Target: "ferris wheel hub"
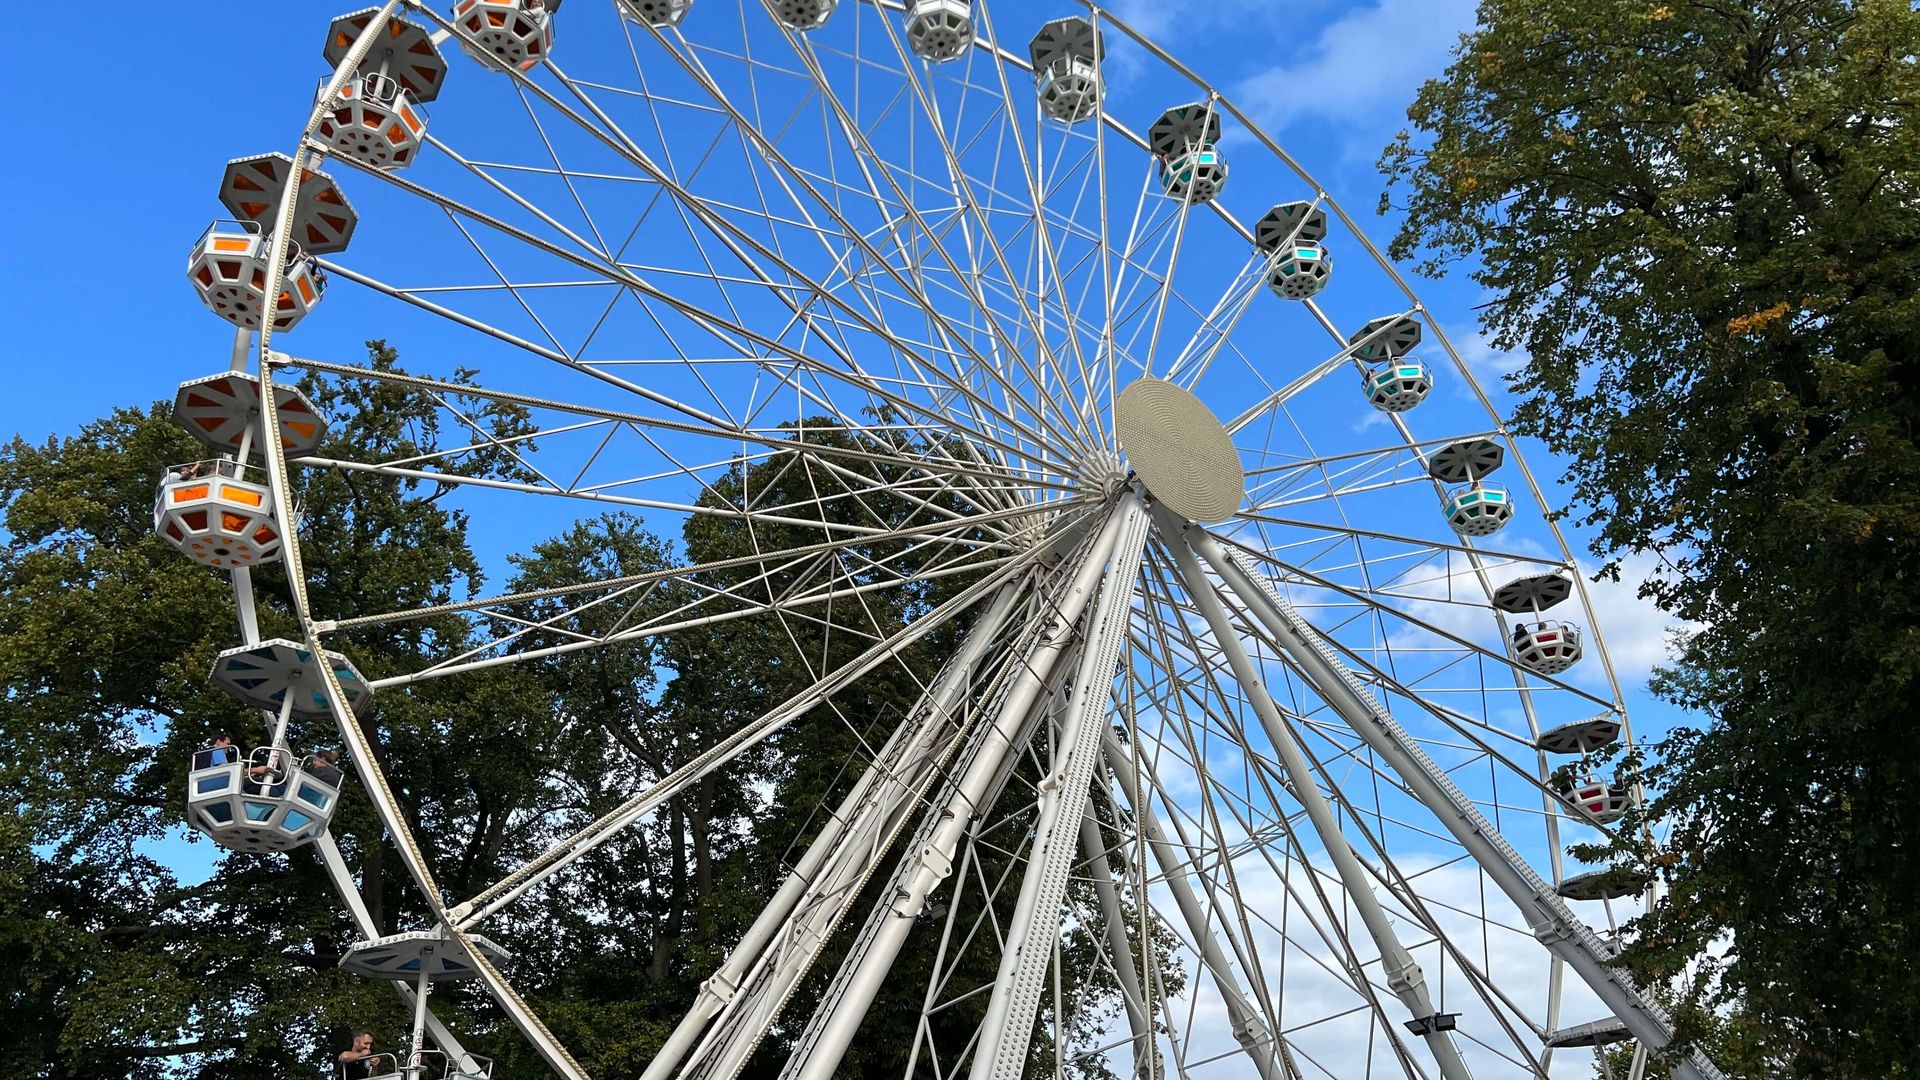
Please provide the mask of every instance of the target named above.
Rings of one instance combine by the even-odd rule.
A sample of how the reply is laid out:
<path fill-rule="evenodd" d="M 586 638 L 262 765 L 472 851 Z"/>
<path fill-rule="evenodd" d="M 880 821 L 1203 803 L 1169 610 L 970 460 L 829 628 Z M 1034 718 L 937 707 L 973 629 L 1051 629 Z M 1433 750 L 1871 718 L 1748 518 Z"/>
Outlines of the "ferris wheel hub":
<path fill-rule="evenodd" d="M 1125 388 L 1115 407 L 1115 427 L 1131 467 L 1157 501 L 1191 521 L 1215 522 L 1233 515 L 1245 497 L 1245 479 L 1238 454 L 1223 423 L 1190 392 L 1166 380 L 1143 378 Z"/>

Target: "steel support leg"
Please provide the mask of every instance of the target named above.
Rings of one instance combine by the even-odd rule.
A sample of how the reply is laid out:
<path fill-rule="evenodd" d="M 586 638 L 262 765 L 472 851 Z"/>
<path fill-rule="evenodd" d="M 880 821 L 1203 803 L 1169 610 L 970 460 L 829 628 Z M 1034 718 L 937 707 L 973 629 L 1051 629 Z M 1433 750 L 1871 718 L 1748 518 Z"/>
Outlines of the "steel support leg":
<path fill-rule="evenodd" d="M 1319 788 L 1298 741 L 1272 699 L 1192 548 L 1181 537 L 1192 530 L 1163 508 L 1156 508 L 1156 517 L 1181 574 L 1189 596 L 1209 626 L 1240 688 L 1252 705 L 1311 822 L 1378 951 L 1389 987 L 1411 1012 L 1414 1022 L 1410 1029 L 1423 1036 L 1445 1080 L 1471 1080 L 1469 1072 L 1448 1031 L 1439 1027 L 1439 1016 L 1417 962 L 1402 945 L 1327 800 Z"/>
<path fill-rule="evenodd" d="M 1292 1080 L 1293 1072 L 1285 1066 L 1281 1038 L 1268 1024 L 1256 1003 L 1249 998 L 1207 919 L 1206 910 L 1188 880 L 1188 862 L 1176 853 L 1185 848 L 1170 841 L 1151 805 L 1151 799 L 1125 748 L 1110 730 L 1102 737 L 1105 758 L 1133 812 L 1135 824 L 1155 861 L 1206 967 L 1225 1003 L 1232 1033 L 1248 1056 L 1261 1080 Z M 1141 798 L 1134 800 L 1134 792 L 1141 792 Z"/>
<path fill-rule="evenodd" d="M 979 752 L 968 761 L 949 798 L 925 811 L 938 816 L 925 844 L 907 854 L 897 892 L 884 901 L 889 908 L 862 949 L 848 960 L 854 964 L 806 1031 L 781 1076 L 797 1080 L 831 1080 L 859 1026 L 933 889 L 952 873 L 958 845 L 1001 771 L 1002 762 L 1020 749 L 1016 739 L 1056 664 L 1078 636 L 1080 623 L 1121 534 L 1122 527 L 1132 515 L 1122 506 L 1111 509 L 1092 544 L 1086 549 L 1066 591 L 1056 600 L 1054 622 L 1005 698 Z M 1137 511 L 1138 500 L 1130 493 L 1122 497 Z"/>
<path fill-rule="evenodd" d="M 1055 753 L 1038 787 L 1038 813 L 1021 888 L 1003 940 L 1000 967 L 972 1062 L 971 1080 L 1016 1080 L 1025 1074 L 1028 1055 L 1027 1035 L 1032 1031 L 1058 936 L 1059 917 L 1098 760 L 1101 732 L 1110 730 L 1107 715 L 1122 650 L 1128 645 L 1133 599 L 1151 519 L 1138 497 L 1128 493 L 1114 513 L 1123 525 L 1103 571 L 1097 603 L 1087 622 L 1070 697 L 1054 742 Z"/>
<path fill-rule="evenodd" d="M 693 1006 L 643 1073 L 642 1080 L 664 1080 L 675 1073 L 710 1024 L 732 1002 L 770 949 L 779 951 L 778 962 L 796 969 L 790 977 L 796 981 L 807 970 L 825 937 L 809 935 L 795 926 L 828 904 L 849 905 L 859 890 L 848 888 L 847 876 L 866 873 L 872 853 L 863 842 L 887 833 L 918 778 L 929 765 L 963 704 L 975 671 L 1006 622 L 1021 591 L 1020 582 L 1010 580 L 990 602 L 955 655 L 906 720 L 899 725 L 821 829 L 785 881 L 719 970 L 702 984 Z M 712 1061 L 724 1048 L 703 1046 L 701 1060 Z M 784 1001 L 786 987 L 775 992 Z"/>
<path fill-rule="evenodd" d="M 1133 1040 L 1136 1065 L 1155 1050 L 1151 1021 L 1143 986 L 1133 959 L 1131 943 L 1127 937 L 1125 917 L 1112 878 L 1106 847 L 1090 804 L 1082 816 L 1080 831 L 1082 852 L 1102 911 L 1108 950 L 1116 975 Z M 1150 940 L 1142 947 L 1151 948 Z"/>
<path fill-rule="evenodd" d="M 1230 591 L 1273 636 L 1308 684 L 1406 784 L 1409 791 L 1433 812 L 1501 891 L 1516 905 L 1536 938 L 1574 970 L 1642 1043 L 1657 1052 L 1674 1039 L 1672 1018 L 1621 970 L 1608 964 L 1614 952 L 1569 911 L 1559 896 L 1509 844 L 1307 624 L 1261 577 L 1231 558 L 1204 529 L 1192 528 L 1187 533 L 1192 548 L 1221 576 Z M 1675 1080 L 1722 1080 L 1722 1071 L 1696 1048 L 1671 1067 Z"/>

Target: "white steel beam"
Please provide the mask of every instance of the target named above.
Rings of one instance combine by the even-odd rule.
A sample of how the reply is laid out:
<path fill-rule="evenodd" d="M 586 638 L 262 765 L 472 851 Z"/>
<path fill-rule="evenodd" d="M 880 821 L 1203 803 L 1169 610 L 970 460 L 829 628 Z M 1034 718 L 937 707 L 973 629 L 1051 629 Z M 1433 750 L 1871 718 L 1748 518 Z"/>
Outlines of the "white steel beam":
<path fill-rule="evenodd" d="M 1128 491 L 1108 513 L 1094 542 L 1084 550 L 1068 587 L 1055 601 L 1051 626 L 1006 696 L 991 726 L 983 730 L 980 747 L 945 796 L 926 809 L 931 825 L 925 842 L 909 852 L 895 877 L 897 888 L 887 900 L 887 908 L 846 962 L 830 994 L 807 1028 L 781 1075 L 789 1080 L 830 1080 L 932 891 L 952 873 L 959 843 L 1002 774 L 1002 763 L 1021 749 L 1017 737 L 1056 664 L 1080 636 L 1079 625 L 1126 526 L 1145 514 L 1137 496 Z"/>
<path fill-rule="evenodd" d="M 1133 959 L 1131 943 L 1127 936 L 1125 916 L 1113 881 L 1105 843 L 1090 803 L 1081 818 L 1080 837 L 1088 873 L 1101 908 L 1109 956 L 1119 985 L 1132 1039 L 1136 1071 L 1141 1074 L 1139 1068 L 1155 1051 L 1151 1019 L 1143 986 Z M 1150 939 L 1143 939 L 1143 948 L 1151 948 Z"/>
<path fill-rule="evenodd" d="M 861 655 L 710 748 L 599 819 L 565 839 L 471 899 L 447 911 L 448 919 L 461 930 L 469 929 L 551 875 L 575 861 L 707 773 L 731 761 L 854 680 L 893 658 L 900 650 L 967 609 L 1017 574 L 1036 555 L 1037 549 L 1026 558 L 1007 565 L 875 645 Z"/>
<path fill-rule="evenodd" d="M 1296 1074 L 1285 1062 L 1285 1047 L 1257 1006 L 1242 988 L 1238 977 L 1215 935 L 1205 909 L 1188 880 L 1189 862 L 1178 854 L 1185 847 L 1170 841 L 1153 808 L 1149 785 L 1134 767 L 1126 748 L 1110 730 L 1103 735 L 1104 757 L 1133 813 L 1135 825 L 1148 848 L 1200 954 L 1200 961 L 1208 970 L 1226 1006 L 1232 1034 L 1251 1061 L 1261 1080 L 1295 1080 Z"/>
<path fill-rule="evenodd" d="M 1122 649 L 1128 644 L 1133 605 L 1150 519 L 1137 496 L 1128 495 L 1115 513 L 1123 520 L 1122 531 L 1106 563 L 1094 612 L 1087 623 L 1069 700 L 1053 743 L 1054 754 L 1038 787 L 1038 813 L 1021 888 L 1002 945 L 1001 963 L 973 1060 L 972 1080 L 1014 1080 L 1024 1074 L 1028 1056 L 1028 1034 L 1033 1027 L 1058 935 L 1059 913 L 1079 840 L 1080 822 L 1085 814 Z"/>
<path fill-rule="evenodd" d="M 1573 969 L 1642 1043 L 1656 1053 L 1674 1042 L 1672 1018 L 1620 969 L 1607 963 L 1616 953 L 1570 912 L 1556 892 L 1516 851 L 1322 641 L 1308 624 L 1260 577 L 1229 556 L 1203 528 L 1187 530 L 1190 545 L 1221 576 L 1230 591 L 1275 638 L 1306 682 L 1386 762 L 1418 799 L 1432 811 L 1519 910 L 1538 940 Z M 1724 1073 L 1701 1051 L 1693 1048 L 1672 1065 L 1675 1080 L 1722 1080 Z"/>
<path fill-rule="evenodd" d="M 762 1023 L 770 1023 L 795 983 L 806 973 L 831 930 L 861 891 L 850 878 L 864 880 L 904 819 L 903 810 L 943 741 L 958 731 L 958 716 L 975 671 L 1003 627 L 1020 591 L 1017 582 L 1008 582 L 992 600 L 951 661 L 906 720 L 901 723 L 826 822 L 785 881 L 722 966 L 702 984 L 694 1004 L 649 1065 L 641 1080 L 662 1080 L 675 1074 L 710 1022 L 751 991 Z M 764 1027 L 744 1038 L 701 1047 L 709 1072 L 728 1073 L 719 1063 L 729 1049 L 739 1056 L 750 1054 Z M 783 971 L 770 978 L 751 978 L 774 952 Z"/>
<path fill-rule="evenodd" d="M 1191 546 L 1181 538 L 1196 531 L 1162 507 L 1155 507 L 1155 517 L 1175 559 L 1188 594 L 1208 624 L 1217 645 L 1257 715 L 1290 780 L 1293 794 L 1302 804 L 1342 882 L 1349 902 L 1354 906 L 1378 950 L 1388 985 L 1413 1016 L 1415 1033 L 1423 1036 L 1445 1080 L 1470 1080 L 1470 1074 L 1429 993 L 1422 970 L 1398 938 L 1362 867 L 1316 781 L 1297 739 L 1273 701 Z"/>

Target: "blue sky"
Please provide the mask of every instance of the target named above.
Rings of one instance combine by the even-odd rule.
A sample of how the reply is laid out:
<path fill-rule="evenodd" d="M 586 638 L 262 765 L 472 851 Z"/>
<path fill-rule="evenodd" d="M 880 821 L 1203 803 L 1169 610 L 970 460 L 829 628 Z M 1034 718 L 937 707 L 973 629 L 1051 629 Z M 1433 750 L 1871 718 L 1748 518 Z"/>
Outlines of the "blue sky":
<path fill-rule="evenodd" d="M 4 133 L 17 165 L 0 173 L 0 209 L 7 235 L 0 284 L 11 333 L 6 395 L 0 395 L 0 429 L 34 439 L 69 431 L 111 407 L 168 397 L 178 381 L 223 367 L 227 328 L 198 305 L 184 277 L 185 250 L 207 221 L 222 213 L 214 195 L 223 162 L 232 156 L 290 148 L 302 107 L 324 68 L 319 56 L 320 32 L 339 4 L 302 0 L 252 8 L 267 17 L 194 31 L 195 45 L 157 41 L 151 25 L 127 18 L 90 20 L 80 51 L 27 49 L 0 75 L 9 101 L 58 101 L 57 107 L 7 110 Z M 1114 8 L 1259 118 L 1383 244 L 1392 224 L 1372 213 L 1382 185 L 1372 162 L 1395 131 L 1418 82 L 1442 69 L 1457 34 L 1473 20 L 1471 0 L 1307 0 L 1281 5 L 1253 0 L 1175 6 L 1127 0 Z M 1629 686 L 1639 686 L 1660 650 L 1661 621 L 1622 586 L 1596 597 Z M 1494 393 L 1513 359 L 1496 355 L 1471 332 L 1476 287 L 1460 275 L 1416 286 Z M 28 5 L 19 11 L 28 39 L 65 40 L 73 18 L 58 7 Z M 1634 715 L 1643 732 L 1658 730 L 1675 720 L 1674 713 L 1636 693 Z M 1559 465 L 1539 453 L 1529 457 L 1544 482 L 1558 475 Z M 75 57 L 84 55 L 90 78 L 75 78 Z M 1141 57 L 1121 55 L 1121 79 Z M 341 341 L 366 336 L 355 327 L 341 331 Z"/>

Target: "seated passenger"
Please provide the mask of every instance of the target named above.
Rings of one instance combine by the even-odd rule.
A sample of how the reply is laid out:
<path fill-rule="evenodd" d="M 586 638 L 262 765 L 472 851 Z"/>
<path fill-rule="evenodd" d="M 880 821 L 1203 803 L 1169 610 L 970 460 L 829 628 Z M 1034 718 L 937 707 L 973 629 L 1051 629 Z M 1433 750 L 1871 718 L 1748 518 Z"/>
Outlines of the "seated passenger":
<path fill-rule="evenodd" d="M 371 1031 L 361 1030 L 354 1034 L 351 1048 L 338 1054 L 338 1071 L 343 1080 L 360 1080 L 378 1075 L 379 1061 L 373 1046 L 373 1037 Z"/>
<path fill-rule="evenodd" d="M 322 782 L 337 789 L 341 786 L 343 779 L 343 772 L 337 765 L 340 755 L 336 750 L 325 750 L 315 754 L 307 771 L 309 775 Z"/>
<path fill-rule="evenodd" d="M 168 502 L 168 492 L 172 487 L 196 478 L 202 468 L 199 461 L 171 466 L 164 474 L 155 500 L 154 511 L 155 530 L 159 530 L 163 523 L 164 512 Z"/>
<path fill-rule="evenodd" d="M 209 746 L 196 752 L 193 759 L 192 768 L 198 770 L 229 764 L 237 760 L 237 749 L 233 747 L 230 734 L 223 731 L 215 734 Z"/>

